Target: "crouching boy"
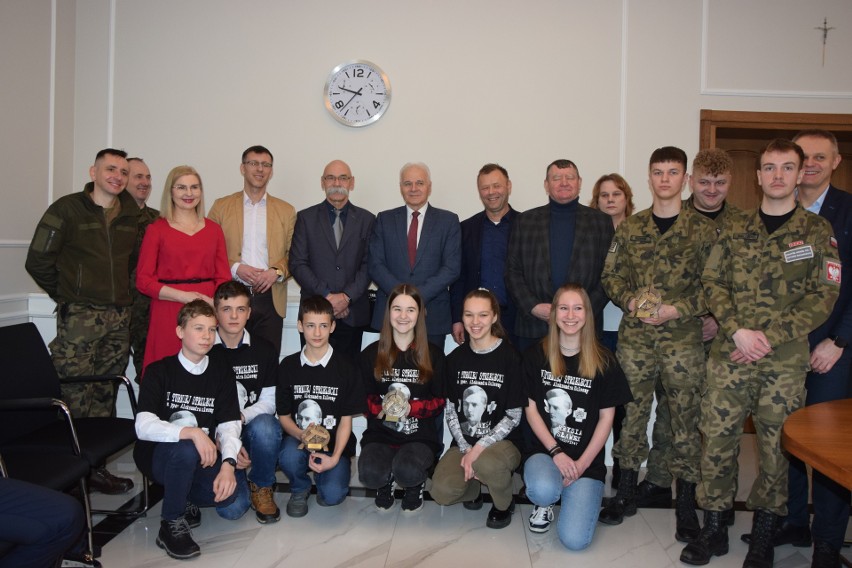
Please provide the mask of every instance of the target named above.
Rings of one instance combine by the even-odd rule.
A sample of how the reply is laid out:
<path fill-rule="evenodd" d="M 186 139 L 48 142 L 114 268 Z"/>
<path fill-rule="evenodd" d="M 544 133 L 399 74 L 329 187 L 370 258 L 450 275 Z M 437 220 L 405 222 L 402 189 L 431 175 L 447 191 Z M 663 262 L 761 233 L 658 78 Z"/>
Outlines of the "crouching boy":
<path fill-rule="evenodd" d="M 181 352 L 151 364 L 147 369 L 140 391 L 136 428 L 139 441 L 134 448 L 134 459 L 139 470 L 164 487 L 161 527 L 155 543 L 175 559 L 187 559 L 200 555 L 200 549 L 189 530 L 201 524 L 200 507 L 215 507 L 218 514 L 225 519 L 238 519 L 249 507 L 248 489 L 244 470 L 236 471 L 236 461 L 240 448 L 241 424 L 235 377 L 232 368 L 221 356 L 208 355 L 215 339 L 217 321 L 212 307 L 201 299 L 184 304 L 179 313 L 176 332 L 182 343 Z"/>
<path fill-rule="evenodd" d="M 351 458 L 355 453 L 355 438 L 352 432 L 352 417 L 365 411 L 366 398 L 356 370 L 345 355 L 336 353 L 329 343 L 329 337 L 335 328 L 333 307 L 329 301 L 320 296 L 310 296 L 301 301 L 297 324 L 298 330 L 304 334 L 305 345 L 301 352 L 288 356 L 281 362 L 276 393 L 277 409 L 285 434 L 282 450 L 279 456 L 279 465 L 290 481 L 291 495 L 285 510 L 290 517 L 301 517 L 307 514 L 311 482 L 308 472 L 313 470 L 317 488 L 317 503 L 321 506 L 332 506 L 341 503 L 349 492 Z"/>

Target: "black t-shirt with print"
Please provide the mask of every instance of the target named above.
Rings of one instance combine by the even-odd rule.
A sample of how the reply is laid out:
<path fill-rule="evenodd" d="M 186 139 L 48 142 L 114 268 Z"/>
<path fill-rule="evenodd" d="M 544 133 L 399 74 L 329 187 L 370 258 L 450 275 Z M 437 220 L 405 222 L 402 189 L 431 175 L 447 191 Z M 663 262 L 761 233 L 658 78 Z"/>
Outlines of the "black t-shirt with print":
<path fill-rule="evenodd" d="M 472 351 L 468 342 L 459 346 L 446 357 L 446 382 L 447 398 L 454 402 L 463 435 L 469 444 L 473 445 L 482 437 L 487 434 L 505 417 L 507 408 L 524 408 L 527 404 L 527 399 L 524 394 L 523 377 L 521 369 L 521 357 L 515 348 L 504 339 L 496 349 L 488 353 L 478 354 Z M 516 428 L 505 438 L 520 446 L 520 429 Z M 456 445 L 455 438 L 451 445 Z"/>
<path fill-rule="evenodd" d="M 608 364 L 605 370 L 593 378 L 578 377 L 578 356 L 564 357 L 567 373 L 561 376 L 553 376 L 540 344 L 536 344 L 525 351 L 523 364 L 527 397 L 535 402 L 538 411 L 551 433 L 568 456 L 575 460 L 579 458 L 587 447 L 598 423 L 600 409 L 614 407 L 632 401 L 632 395 L 622 370 L 612 353 L 607 351 Z M 604 455 L 605 451 L 603 447 L 582 476 L 603 481 L 606 474 Z M 532 436 L 532 446 L 530 454 L 548 451 L 536 437 Z"/>
<path fill-rule="evenodd" d="M 276 383 L 279 363 L 278 356 L 273 345 L 266 340 L 256 336 L 251 336 L 250 344 L 243 344 L 233 349 L 227 347 L 223 344 L 216 344 L 210 352 L 221 352 L 232 367 L 238 384 L 238 398 L 241 410 L 254 404 L 258 399 L 263 388 L 274 387 Z"/>
<path fill-rule="evenodd" d="M 305 429 L 312 422 L 324 426 L 330 433 L 329 451 L 333 454 L 336 437 L 336 428 L 342 416 L 352 416 L 362 414 L 365 409 L 365 395 L 357 369 L 350 363 L 349 359 L 338 351 L 334 351 L 325 368 L 321 365 L 314 366 L 302 365 L 299 352 L 284 358 L 280 364 L 276 395 L 276 408 L 279 416 L 290 415 L 300 428 Z M 355 454 L 355 434 L 351 432 L 342 455 L 349 457 Z"/>
<path fill-rule="evenodd" d="M 445 357 L 442 351 L 436 346 L 430 343 L 429 350 L 433 371 L 431 380 L 425 384 L 419 383 L 419 372 L 411 357 L 411 350 L 400 353 L 397 357 L 389 374 L 376 381 L 374 369 L 379 342 L 375 342 L 364 349 L 360 356 L 361 372 L 368 403 L 367 426 L 361 441 L 362 446 L 369 443 L 381 443 L 396 446 L 411 442 L 422 442 L 431 447 L 437 454 L 443 450 L 443 441 L 438 433 L 436 417 L 443 409 L 445 392 L 443 384 Z M 411 409 L 407 418 L 395 422 L 377 418 L 382 400 L 391 388 L 400 392 L 407 396 Z"/>
<path fill-rule="evenodd" d="M 167 357 L 149 365 L 141 382 L 138 404 L 138 412 L 147 412 L 155 414 L 161 420 L 185 426 L 202 428 L 214 442 L 217 425 L 227 422 L 240 420 L 240 410 L 237 395 L 236 381 L 231 367 L 221 354 L 211 351 L 206 371 L 199 375 L 190 374 L 180 362 L 177 355 Z M 141 456 L 145 464 L 150 462 L 156 442 L 138 441 L 135 454 Z"/>

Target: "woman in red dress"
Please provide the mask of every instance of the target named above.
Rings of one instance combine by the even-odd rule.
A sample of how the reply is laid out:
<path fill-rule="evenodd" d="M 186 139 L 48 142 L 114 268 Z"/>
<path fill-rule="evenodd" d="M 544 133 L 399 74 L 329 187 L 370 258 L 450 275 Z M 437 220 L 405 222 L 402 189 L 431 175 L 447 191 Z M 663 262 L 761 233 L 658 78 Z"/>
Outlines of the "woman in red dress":
<path fill-rule="evenodd" d="M 177 353 L 180 349 L 180 341 L 175 332 L 178 312 L 184 303 L 200 298 L 213 305 L 212 296 L 219 284 L 231 279 L 223 232 L 219 225 L 204 217 L 203 186 L 198 172 L 190 166 L 177 166 L 171 170 L 166 180 L 161 205 L 161 217 L 148 226 L 142 243 L 137 270 L 137 289 L 151 297 L 150 319 L 142 371 L 152 362 Z"/>

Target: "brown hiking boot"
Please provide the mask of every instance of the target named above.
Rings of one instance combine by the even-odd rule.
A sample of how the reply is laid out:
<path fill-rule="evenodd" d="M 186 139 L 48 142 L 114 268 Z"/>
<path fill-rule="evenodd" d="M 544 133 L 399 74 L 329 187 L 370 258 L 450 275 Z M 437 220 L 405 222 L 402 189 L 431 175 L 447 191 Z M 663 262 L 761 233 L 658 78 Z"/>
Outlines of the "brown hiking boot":
<path fill-rule="evenodd" d="M 273 487 L 259 487 L 252 482 L 249 482 L 249 486 L 251 495 L 251 505 L 256 513 L 256 518 L 258 522 L 264 524 L 278 521 L 280 517 L 280 511 L 275 502 L 273 496 Z"/>

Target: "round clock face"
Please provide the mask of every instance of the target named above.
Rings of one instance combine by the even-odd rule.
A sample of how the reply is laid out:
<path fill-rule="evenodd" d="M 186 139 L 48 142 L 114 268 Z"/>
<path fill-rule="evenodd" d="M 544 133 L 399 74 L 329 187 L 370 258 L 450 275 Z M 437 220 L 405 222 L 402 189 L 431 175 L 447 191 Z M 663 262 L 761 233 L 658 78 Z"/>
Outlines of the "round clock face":
<path fill-rule="evenodd" d="M 391 87 L 387 76 L 373 63 L 361 59 L 340 64 L 333 69 L 325 85 L 325 106 L 335 119 L 348 126 L 359 127 L 368 125 L 378 120 L 388 108 L 391 98 Z"/>

